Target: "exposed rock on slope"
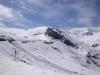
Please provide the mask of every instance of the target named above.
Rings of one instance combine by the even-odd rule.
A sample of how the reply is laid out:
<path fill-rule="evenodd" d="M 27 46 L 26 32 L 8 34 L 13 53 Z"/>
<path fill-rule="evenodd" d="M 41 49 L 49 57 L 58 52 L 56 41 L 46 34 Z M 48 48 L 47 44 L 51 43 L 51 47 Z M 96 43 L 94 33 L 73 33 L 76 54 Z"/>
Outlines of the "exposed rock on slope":
<path fill-rule="evenodd" d="M 45 33 L 45 35 L 47 35 L 53 38 L 54 39 L 55 39 L 59 40 L 63 42 L 67 45 L 75 48 L 78 48 L 78 44 L 74 43 L 70 40 L 68 39 L 63 35 L 62 36 L 62 32 L 58 30 L 53 28 L 52 30 L 52 28 L 48 28 Z"/>
<path fill-rule="evenodd" d="M 15 41 L 13 38 L 5 35 L 0 35 L 0 41 L 7 41 L 11 43 L 13 41 Z"/>
<path fill-rule="evenodd" d="M 100 51 L 95 51 L 97 50 L 88 52 L 87 56 L 88 60 L 87 58 L 87 63 L 92 64 L 92 63 L 99 67 L 100 67 Z"/>
<path fill-rule="evenodd" d="M 95 69 L 99 69 L 100 61 L 100 52 L 91 47 L 86 44 L 81 42 L 80 40 L 76 40 L 76 38 L 71 36 L 73 35 L 71 34 L 69 34 L 54 28 L 43 27 L 39 27 L 39 28 L 28 30 L 22 33 L 25 33 L 22 35 L 20 31 L 20 35 L 16 34 L 15 34 L 17 37 L 13 39 L 11 36 L 7 36 L 6 34 L 2 35 L 4 36 L 0 35 L 0 52 L 9 57 L 13 58 L 15 60 L 23 62 L 27 64 L 29 64 L 33 66 L 35 65 L 44 68 L 52 70 L 56 72 L 63 72 L 62 75 L 64 74 L 67 75 L 88 75 L 88 73 L 94 75 L 94 71 L 92 71 L 88 68 L 92 66 Z M 85 67 L 86 65 L 88 67 Z M 85 66 L 83 66 L 84 64 Z M 97 75 L 99 75 L 98 73 Z"/>

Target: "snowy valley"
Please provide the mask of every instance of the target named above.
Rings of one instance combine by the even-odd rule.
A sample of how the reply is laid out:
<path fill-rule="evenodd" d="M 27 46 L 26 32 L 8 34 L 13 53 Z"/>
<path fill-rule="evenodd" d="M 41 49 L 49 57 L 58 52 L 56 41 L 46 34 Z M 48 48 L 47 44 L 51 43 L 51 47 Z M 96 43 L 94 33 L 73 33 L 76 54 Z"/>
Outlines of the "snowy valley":
<path fill-rule="evenodd" d="M 92 27 L 88 28 L 75 28 L 63 30 L 61 30 L 54 28 L 47 27 L 43 26 L 44 27 L 39 27 L 27 30 L 22 29 L 8 28 L 0 28 L 0 75 L 42 75 L 100 75 L 100 33 L 100 28 L 96 28 Z"/>

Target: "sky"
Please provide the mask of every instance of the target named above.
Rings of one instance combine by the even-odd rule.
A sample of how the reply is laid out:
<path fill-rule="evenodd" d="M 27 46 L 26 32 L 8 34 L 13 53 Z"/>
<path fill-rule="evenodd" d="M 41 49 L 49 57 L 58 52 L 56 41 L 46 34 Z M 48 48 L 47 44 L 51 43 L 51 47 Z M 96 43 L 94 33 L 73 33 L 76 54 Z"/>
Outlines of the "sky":
<path fill-rule="evenodd" d="M 0 0 L 0 27 L 9 27 L 22 28 L 27 29 L 36 27 L 41 26 L 49 26 L 59 28 L 63 28 L 72 27 L 70 28 L 77 27 L 83 27 L 92 26 L 96 27 L 100 26 L 100 0 Z"/>

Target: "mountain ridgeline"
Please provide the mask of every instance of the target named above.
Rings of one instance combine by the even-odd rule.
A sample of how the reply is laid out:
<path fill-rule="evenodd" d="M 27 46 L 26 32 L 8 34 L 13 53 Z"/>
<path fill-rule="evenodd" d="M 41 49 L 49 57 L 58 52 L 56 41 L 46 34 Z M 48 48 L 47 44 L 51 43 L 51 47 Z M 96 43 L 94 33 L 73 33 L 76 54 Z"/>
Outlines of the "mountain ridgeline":
<path fill-rule="evenodd" d="M 79 36 L 75 34 L 71 33 L 71 31 L 62 31 L 58 29 L 54 28 L 44 27 L 40 27 L 38 28 L 33 29 L 25 31 L 24 30 L 21 34 L 21 31 L 20 34 L 17 34 L 10 31 L 9 34 L 2 31 L 1 33 L 0 31 L 0 53 L 4 54 L 5 56 L 13 58 L 15 60 L 17 60 L 25 63 L 30 65 L 34 65 L 34 64 L 41 67 L 51 69 L 56 71 L 60 71 L 66 73 L 70 75 L 83 75 L 80 71 L 81 68 L 91 68 L 92 65 L 92 68 L 100 68 L 100 50 L 90 46 L 85 43 L 83 43 L 80 39 L 79 41 Z M 75 35 L 77 37 L 72 37 Z M 87 35 L 83 35 L 81 36 L 85 36 Z M 91 36 L 93 36 L 92 34 Z"/>
<path fill-rule="evenodd" d="M 62 36 L 62 31 L 60 31 L 56 29 L 52 28 L 54 29 L 50 28 L 47 28 L 46 33 L 45 31 L 45 35 L 47 35 L 53 38 L 54 39 L 59 40 L 66 44 L 66 45 L 76 48 L 78 48 L 78 44 L 74 43 L 70 40 L 68 40 L 63 34 Z"/>

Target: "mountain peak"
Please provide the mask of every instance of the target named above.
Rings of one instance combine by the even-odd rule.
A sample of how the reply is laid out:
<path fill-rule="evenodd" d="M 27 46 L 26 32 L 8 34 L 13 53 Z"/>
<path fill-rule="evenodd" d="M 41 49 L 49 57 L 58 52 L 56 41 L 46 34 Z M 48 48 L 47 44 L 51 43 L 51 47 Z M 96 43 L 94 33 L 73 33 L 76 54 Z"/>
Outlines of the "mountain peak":
<path fill-rule="evenodd" d="M 73 37 L 74 33 L 72 34 L 71 32 L 70 34 L 55 28 L 50 27 L 46 27 L 42 26 L 44 27 L 38 27 L 33 29 L 25 30 L 22 33 L 21 30 L 16 30 L 15 33 L 11 30 L 4 30 L 1 32 L 0 33 L 4 33 L 1 35 L 0 36 L 0 53 L 4 53 L 5 56 L 13 58 L 15 60 L 17 60 L 27 64 L 30 64 L 31 66 L 38 65 L 36 66 L 41 66 L 43 68 L 50 69 L 58 71 L 56 72 L 62 71 L 68 74 L 64 74 L 66 75 L 70 75 L 71 72 L 71 75 L 83 75 L 83 74 L 83 68 L 85 72 L 87 71 L 88 72 L 84 75 L 89 75 L 87 74 L 91 71 L 88 71 L 86 70 L 89 68 L 93 67 L 94 69 L 98 68 L 96 69 L 100 68 L 100 52 L 98 48 L 98 50 L 94 49 L 97 46 L 99 46 L 99 43 L 96 44 L 95 43 L 93 48 L 84 43 L 79 40 L 80 39 L 78 35 L 75 37 Z M 93 36 L 93 35 L 91 36 L 84 36 L 89 38 Z M 17 37 L 13 39 L 14 36 L 16 36 Z M 80 71 L 82 68 L 82 72 Z M 8 33 L 5 32 L 9 31 L 8 32 Z M 14 33 L 14 35 L 11 34 Z M 97 68 L 94 68 L 95 67 Z M 100 73 L 98 74 L 99 75 Z"/>

